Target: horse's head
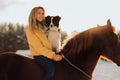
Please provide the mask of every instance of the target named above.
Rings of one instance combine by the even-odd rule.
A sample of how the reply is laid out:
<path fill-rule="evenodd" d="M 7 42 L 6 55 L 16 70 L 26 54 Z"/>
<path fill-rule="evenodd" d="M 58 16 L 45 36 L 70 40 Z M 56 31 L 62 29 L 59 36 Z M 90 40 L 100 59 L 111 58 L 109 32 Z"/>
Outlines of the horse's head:
<path fill-rule="evenodd" d="M 104 30 L 102 34 L 103 38 L 104 39 L 100 39 L 105 42 L 104 43 L 102 46 L 103 47 L 101 51 L 103 56 L 104 56 L 116 63 L 119 67 L 120 65 L 120 42 L 116 33 L 115 34 L 115 29 L 112 25 L 110 20 L 108 20 L 106 25 L 102 26 L 99 27 L 105 27 L 105 32 Z"/>
<path fill-rule="evenodd" d="M 118 65 L 120 65 L 120 44 L 119 39 L 116 33 L 115 34 L 115 29 L 111 23 L 111 22 L 112 21 L 108 20 L 106 25 L 97 25 L 97 27 L 94 27 L 85 31 L 79 33 L 73 37 L 69 40 L 67 42 L 64 46 L 63 44 L 63 48 L 62 51 L 65 55 L 66 56 L 70 57 L 73 56 L 77 55 L 81 56 L 78 58 L 82 58 L 87 59 L 89 58 L 88 55 L 94 57 L 98 56 L 97 57 L 96 59 L 99 59 L 97 58 L 101 55 L 106 57 L 114 62 Z M 89 55 L 93 53 L 94 53 L 94 55 Z M 84 57 L 82 56 L 85 55 Z"/>

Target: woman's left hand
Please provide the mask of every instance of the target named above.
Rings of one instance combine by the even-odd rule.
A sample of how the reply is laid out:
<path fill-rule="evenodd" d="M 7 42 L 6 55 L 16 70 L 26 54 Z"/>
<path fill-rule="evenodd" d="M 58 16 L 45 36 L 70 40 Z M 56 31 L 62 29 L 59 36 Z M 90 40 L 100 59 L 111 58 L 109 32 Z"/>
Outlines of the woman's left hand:
<path fill-rule="evenodd" d="M 58 54 L 55 54 L 53 58 L 53 60 L 57 61 L 61 61 L 62 60 L 62 56 Z"/>

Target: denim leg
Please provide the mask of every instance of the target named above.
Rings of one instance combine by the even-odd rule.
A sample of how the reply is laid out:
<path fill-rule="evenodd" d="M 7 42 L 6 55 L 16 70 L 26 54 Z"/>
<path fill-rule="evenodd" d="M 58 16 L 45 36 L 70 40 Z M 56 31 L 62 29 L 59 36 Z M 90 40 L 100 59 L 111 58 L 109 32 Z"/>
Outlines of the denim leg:
<path fill-rule="evenodd" d="M 34 56 L 35 61 L 37 62 L 45 69 L 46 73 L 44 80 L 54 80 L 54 76 L 55 70 L 54 65 L 54 61 L 43 56 Z"/>

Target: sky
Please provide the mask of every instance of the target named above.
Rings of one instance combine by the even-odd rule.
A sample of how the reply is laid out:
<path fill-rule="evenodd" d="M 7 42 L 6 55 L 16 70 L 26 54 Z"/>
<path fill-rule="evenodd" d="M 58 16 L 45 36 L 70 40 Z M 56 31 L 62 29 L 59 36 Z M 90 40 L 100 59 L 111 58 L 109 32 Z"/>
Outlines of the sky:
<path fill-rule="evenodd" d="M 40 6 L 44 7 L 46 12 L 46 16 L 48 15 L 55 16 L 57 16 L 56 15 L 61 17 L 60 23 L 60 27 L 61 29 L 69 34 L 74 31 L 83 31 L 92 27 L 94 27 L 98 24 L 101 25 L 105 25 L 108 19 L 110 19 L 113 25 L 115 26 L 116 30 L 120 30 L 120 0 L 0 0 L 0 23 L 4 23 L 5 22 L 9 23 L 10 22 L 14 23 L 18 23 L 26 25 L 28 22 L 28 17 L 30 12 L 33 7 Z"/>

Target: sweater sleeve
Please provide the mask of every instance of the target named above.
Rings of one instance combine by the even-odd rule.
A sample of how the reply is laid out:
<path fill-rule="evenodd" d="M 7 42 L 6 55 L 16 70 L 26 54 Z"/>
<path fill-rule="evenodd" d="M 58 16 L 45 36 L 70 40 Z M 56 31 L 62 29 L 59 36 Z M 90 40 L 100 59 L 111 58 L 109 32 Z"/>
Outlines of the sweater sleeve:
<path fill-rule="evenodd" d="M 55 54 L 56 53 L 52 51 L 52 49 L 45 47 L 42 43 L 38 37 L 37 39 L 37 36 L 29 30 L 26 30 L 26 34 L 29 46 L 31 50 L 31 53 L 34 55 L 42 55 L 51 59 L 53 59 L 53 57 Z"/>

